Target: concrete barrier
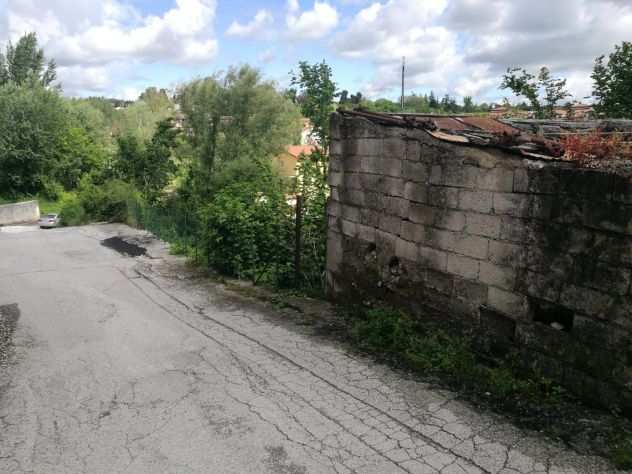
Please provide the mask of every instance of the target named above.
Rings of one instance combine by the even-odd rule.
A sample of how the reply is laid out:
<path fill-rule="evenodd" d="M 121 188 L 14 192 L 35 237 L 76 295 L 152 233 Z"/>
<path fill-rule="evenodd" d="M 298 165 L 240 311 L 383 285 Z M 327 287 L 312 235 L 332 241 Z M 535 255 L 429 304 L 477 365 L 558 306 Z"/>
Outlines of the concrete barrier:
<path fill-rule="evenodd" d="M 4 225 L 24 223 L 33 222 L 38 220 L 40 216 L 38 201 L 34 200 L 35 201 L 30 201 L 12 204 L 0 205 L 0 225 Z"/>

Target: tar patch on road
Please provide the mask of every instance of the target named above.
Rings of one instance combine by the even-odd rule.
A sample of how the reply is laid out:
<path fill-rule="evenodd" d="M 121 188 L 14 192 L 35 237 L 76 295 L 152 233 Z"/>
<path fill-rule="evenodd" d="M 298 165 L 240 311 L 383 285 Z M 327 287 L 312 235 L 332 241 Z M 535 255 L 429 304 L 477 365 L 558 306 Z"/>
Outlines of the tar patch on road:
<path fill-rule="evenodd" d="M 138 245 L 128 242 L 124 240 L 120 237 L 112 237 L 101 241 L 101 244 L 106 247 L 110 248 L 122 254 L 127 256 L 136 257 L 141 256 L 146 254 L 146 249 Z"/>
<path fill-rule="evenodd" d="M 13 334 L 17 325 L 17 322 L 20 316 L 20 312 L 17 304 L 11 304 L 9 305 L 0 305 L 0 368 L 5 367 L 8 365 L 10 355 L 12 347 Z"/>

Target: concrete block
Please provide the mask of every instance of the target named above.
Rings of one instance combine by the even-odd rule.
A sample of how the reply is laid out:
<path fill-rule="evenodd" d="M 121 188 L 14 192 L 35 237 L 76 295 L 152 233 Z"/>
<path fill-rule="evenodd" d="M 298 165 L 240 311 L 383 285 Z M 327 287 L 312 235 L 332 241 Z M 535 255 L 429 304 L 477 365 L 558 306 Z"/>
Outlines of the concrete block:
<path fill-rule="evenodd" d="M 442 184 L 447 186 L 471 188 L 475 188 L 477 185 L 478 168 L 471 166 L 464 166 L 460 164 L 454 164 L 444 165 L 442 171 Z"/>
<path fill-rule="evenodd" d="M 453 296 L 454 281 L 454 277 L 442 271 L 431 268 L 427 268 L 425 272 L 424 286 L 441 294 L 451 297 Z M 445 311 L 446 305 L 440 305 Z"/>
<path fill-rule="evenodd" d="M 377 174 L 381 173 L 381 157 L 377 156 L 363 156 L 362 159 L 361 171 L 365 173 Z"/>
<path fill-rule="evenodd" d="M 343 143 L 340 139 L 336 138 L 330 141 L 329 149 L 330 161 L 330 167 L 331 165 L 331 158 L 335 156 L 339 156 L 343 154 L 343 148 L 342 143 Z"/>
<path fill-rule="evenodd" d="M 418 260 L 418 246 L 416 243 L 412 242 L 399 238 L 396 241 L 396 248 L 395 253 L 398 257 L 403 258 L 415 262 Z"/>
<path fill-rule="evenodd" d="M 343 256 L 342 239 L 341 235 L 335 232 L 329 231 L 327 235 L 327 269 L 336 272 L 340 270 L 342 266 L 343 260 Z"/>
<path fill-rule="evenodd" d="M 345 141 L 345 154 L 348 156 L 380 156 L 382 153 L 383 140 L 379 138 L 350 138 Z"/>
<path fill-rule="evenodd" d="M 523 168 L 519 168 L 514 171 L 513 188 L 513 193 L 527 193 L 529 188 L 529 176 L 527 170 Z"/>
<path fill-rule="evenodd" d="M 506 216 L 502 216 L 501 221 L 501 225 L 500 240 L 508 241 L 517 243 L 524 242 L 528 239 L 528 231 L 529 221 L 523 219 Z"/>
<path fill-rule="evenodd" d="M 507 266 L 501 266 L 488 262 L 482 261 L 484 262 L 480 262 L 479 277 L 478 277 L 481 282 L 485 284 L 498 287 L 510 291 L 514 289 L 516 276 L 516 271 L 514 268 Z"/>
<path fill-rule="evenodd" d="M 420 203 L 428 203 L 428 187 L 423 184 L 411 182 L 406 182 L 404 186 L 404 198 L 410 201 Z"/>
<path fill-rule="evenodd" d="M 383 231 L 390 233 L 394 235 L 399 235 L 401 230 L 401 225 L 402 221 L 400 217 L 386 214 L 381 214 L 379 218 L 378 224 L 378 228 Z"/>
<path fill-rule="evenodd" d="M 410 221 L 416 223 L 431 225 L 434 223 L 436 209 L 426 205 L 421 204 L 411 203 L 409 209 L 409 214 L 408 216 Z"/>
<path fill-rule="evenodd" d="M 330 173 L 332 171 L 339 172 L 343 171 L 343 165 L 342 160 L 340 156 L 330 156 L 329 159 L 329 169 Z"/>
<path fill-rule="evenodd" d="M 327 213 L 329 216 L 333 216 L 338 217 L 342 215 L 342 208 L 340 203 L 336 201 L 330 199 L 329 201 L 328 199 L 327 209 Z"/>
<path fill-rule="evenodd" d="M 350 172 L 348 169 L 343 175 L 343 186 L 347 189 L 363 189 L 362 182 L 361 184 L 360 174 L 354 172 Z"/>
<path fill-rule="evenodd" d="M 428 167 L 425 163 L 419 162 L 407 161 L 403 161 L 402 175 L 406 180 L 410 181 L 423 183 L 427 182 L 429 178 Z"/>
<path fill-rule="evenodd" d="M 431 168 L 430 178 L 429 180 L 431 184 L 439 185 L 443 184 L 443 170 L 441 166 L 439 165 L 432 165 Z"/>
<path fill-rule="evenodd" d="M 341 205 L 341 217 L 345 220 L 357 223 L 361 222 L 360 215 L 360 208 L 358 207 L 346 205 Z"/>
<path fill-rule="evenodd" d="M 441 229 L 445 229 L 455 231 L 460 231 L 464 229 L 466 222 L 466 217 L 465 213 L 460 211 L 444 210 L 437 210 L 435 213 L 435 217 L 434 226 Z"/>
<path fill-rule="evenodd" d="M 477 189 L 505 192 L 513 192 L 514 170 L 503 168 L 497 168 L 489 169 L 479 168 L 477 174 Z"/>
<path fill-rule="evenodd" d="M 587 315 L 596 317 L 605 320 L 613 312 L 614 300 L 612 296 L 588 288 L 571 285 L 565 285 L 562 289 L 560 301 L 564 306 L 580 312 Z"/>
<path fill-rule="evenodd" d="M 420 243 L 425 240 L 426 232 L 426 227 L 422 225 L 413 223 L 408 221 L 402 221 L 401 226 L 401 237 L 407 240 L 414 242 Z"/>
<path fill-rule="evenodd" d="M 466 214 L 466 220 L 465 231 L 469 234 L 493 238 L 498 238 L 501 232 L 501 221 L 500 217 L 491 215 L 472 213 L 471 212 Z"/>
<path fill-rule="evenodd" d="M 354 222 L 348 221 L 340 218 L 340 222 L 342 233 L 345 235 L 349 237 L 355 238 L 357 235 L 357 224 Z"/>
<path fill-rule="evenodd" d="M 421 245 L 418 249 L 418 262 L 424 267 L 430 268 L 444 272 L 448 271 L 447 270 L 447 263 L 448 255 L 446 252 Z"/>
<path fill-rule="evenodd" d="M 374 243 L 375 241 L 376 230 L 374 227 L 358 224 L 357 229 L 358 234 L 358 238 L 359 238 L 367 242 Z"/>
<path fill-rule="evenodd" d="M 392 137 L 383 139 L 383 149 L 382 156 L 385 158 L 393 158 L 401 160 L 405 159 L 406 155 L 406 141 L 399 137 Z"/>
<path fill-rule="evenodd" d="M 429 203 L 434 206 L 438 207 L 456 209 L 458 208 L 458 200 L 459 188 L 447 187 L 431 186 L 429 190 Z"/>
<path fill-rule="evenodd" d="M 489 306 L 510 316 L 516 319 L 523 319 L 527 317 L 528 313 L 528 303 L 527 298 L 523 295 L 503 290 L 493 287 L 488 287 L 488 298 L 487 302 Z"/>
<path fill-rule="evenodd" d="M 409 214 L 409 210 L 410 202 L 402 198 L 390 196 L 386 196 L 381 199 L 384 204 L 384 211 L 388 214 L 395 215 L 401 217 L 407 218 Z"/>
<path fill-rule="evenodd" d="M 394 177 L 402 177 L 402 161 L 398 159 L 382 158 L 379 165 L 380 172 L 384 175 Z"/>
<path fill-rule="evenodd" d="M 378 227 L 379 222 L 379 218 L 382 213 L 378 211 L 373 209 L 364 209 L 360 208 L 360 222 L 361 224 L 373 227 Z"/>
<path fill-rule="evenodd" d="M 467 256 L 479 259 L 486 259 L 488 255 L 489 240 L 487 238 L 465 234 L 456 234 L 453 245 L 453 250 L 458 253 Z"/>
<path fill-rule="evenodd" d="M 514 267 L 519 265 L 522 259 L 523 250 L 521 246 L 514 244 L 505 242 L 493 241 L 493 240 L 489 242 L 489 261 L 501 266 L 512 266 Z"/>
<path fill-rule="evenodd" d="M 455 247 L 456 235 L 458 235 L 454 232 L 428 227 L 426 230 L 426 237 L 425 241 L 428 246 L 440 249 L 442 250 L 453 251 Z"/>
<path fill-rule="evenodd" d="M 421 161 L 421 146 L 418 140 L 412 139 L 406 139 L 406 159 L 410 161 Z"/>
<path fill-rule="evenodd" d="M 529 217 L 529 197 L 523 194 L 505 193 L 494 193 L 493 198 L 493 208 L 495 214 L 501 214 L 510 215 L 516 217 Z"/>
<path fill-rule="evenodd" d="M 386 195 L 392 196 L 403 197 L 404 195 L 404 185 L 405 181 L 400 178 L 384 177 L 379 180 L 378 190 Z"/>
<path fill-rule="evenodd" d="M 478 279 L 480 262 L 477 260 L 452 253 L 448 254 L 447 267 L 448 272 L 462 277 L 467 279 L 474 280 Z"/>
<path fill-rule="evenodd" d="M 343 183 L 343 173 L 339 172 L 335 172 L 330 170 L 328 174 L 328 179 L 327 181 L 328 185 L 333 186 L 341 186 Z"/>
<path fill-rule="evenodd" d="M 454 296 L 459 300 L 465 302 L 468 306 L 472 308 L 474 314 L 477 314 L 479 308 L 487 303 L 488 299 L 488 288 L 487 286 L 474 281 L 466 280 L 459 278 L 455 278 L 454 283 Z"/>
<path fill-rule="evenodd" d="M 538 273 L 529 271 L 521 272 L 516 285 L 517 290 L 525 294 L 544 300 L 555 303 L 559 301 L 562 282 L 561 278 L 557 275 L 553 273 Z"/>
<path fill-rule="evenodd" d="M 464 210 L 469 210 L 485 214 L 489 214 L 492 209 L 492 193 L 487 191 L 476 191 L 460 190 L 458 197 L 458 208 Z"/>

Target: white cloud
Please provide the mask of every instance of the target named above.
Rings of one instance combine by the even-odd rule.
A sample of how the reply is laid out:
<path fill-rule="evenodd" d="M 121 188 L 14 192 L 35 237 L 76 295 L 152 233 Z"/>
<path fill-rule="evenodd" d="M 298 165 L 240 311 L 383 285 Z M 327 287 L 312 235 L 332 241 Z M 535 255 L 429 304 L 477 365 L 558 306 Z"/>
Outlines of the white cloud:
<path fill-rule="evenodd" d="M 264 35 L 266 29 L 273 21 L 273 14 L 268 10 L 262 9 L 257 12 L 255 16 L 251 21 L 244 25 L 234 20 L 226 31 L 226 36 L 241 37 L 254 37 Z"/>
<path fill-rule="evenodd" d="M 7 15 L 9 32 L 0 41 L 10 39 L 14 41 L 27 31 L 35 31 L 48 57 L 55 58 L 59 66 L 59 75 L 67 92 L 82 91 L 102 91 L 113 90 L 113 83 L 116 79 L 111 72 L 117 69 L 117 64 L 164 63 L 187 65 L 203 64 L 217 56 L 218 44 L 213 31 L 217 0 L 175 0 L 173 6 L 162 14 L 143 14 L 126 2 L 115 0 L 96 2 L 89 0 L 30 0 L 10 2 Z"/>
<path fill-rule="evenodd" d="M 338 13 L 336 9 L 326 2 L 315 1 L 312 10 L 309 10 L 301 12 L 298 0 L 288 0 L 287 5 L 287 14 L 286 19 L 287 31 L 290 38 L 297 39 L 318 39 L 323 37 L 330 33 L 338 24 Z"/>

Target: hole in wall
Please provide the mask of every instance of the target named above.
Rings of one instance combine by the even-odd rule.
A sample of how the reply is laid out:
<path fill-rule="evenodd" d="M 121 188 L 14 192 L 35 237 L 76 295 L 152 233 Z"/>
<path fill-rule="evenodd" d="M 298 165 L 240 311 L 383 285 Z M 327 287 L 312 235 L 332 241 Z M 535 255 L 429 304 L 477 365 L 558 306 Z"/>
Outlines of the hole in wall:
<path fill-rule="evenodd" d="M 400 262 L 398 258 L 396 257 L 391 257 L 388 264 L 391 275 L 395 275 L 399 274 L 400 266 Z"/>
<path fill-rule="evenodd" d="M 544 324 L 554 329 L 567 332 L 571 332 L 573 328 L 574 318 L 574 312 L 571 310 L 562 306 L 542 301 L 531 299 L 531 305 L 533 313 L 533 321 L 539 323 Z"/>

